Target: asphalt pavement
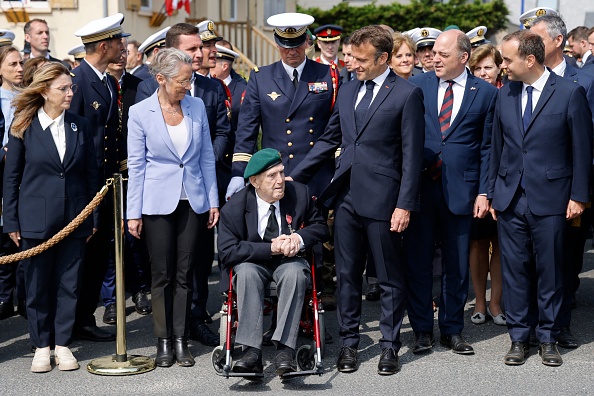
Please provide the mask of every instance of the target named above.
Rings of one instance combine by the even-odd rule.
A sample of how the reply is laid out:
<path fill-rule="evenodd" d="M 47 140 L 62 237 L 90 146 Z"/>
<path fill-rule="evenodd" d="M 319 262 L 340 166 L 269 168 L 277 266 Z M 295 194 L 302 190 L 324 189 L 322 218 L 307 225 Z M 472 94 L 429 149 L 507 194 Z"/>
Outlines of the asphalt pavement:
<path fill-rule="evenodd" d="M 115 353 L 115 342 L 101 343 L 74 341 L 71 347 L 82 368 L 73 372 L 60 372 L 56 367 L 50 373 L 34 374 L 29 371 L 33 355 L 30 351 L 26 321 L 17 316 L 0 321 L 0 395 L 30 395 L 34 394 L 69 395 L 219 395 L 260 392 L 275 394 L 288 391 L 346 395 L 581 395 L 594 394 L 594 250 L 590 251 L 593 243 L 588 239 L 581 285 L 577 295 L 578 304 L 573 313 L 572 330 L 582 345 L 574 350 L 560 349 L 565 364 L 557 368 L 543 366 L 536 348 L 531 348 L 528 360 L 523 366 L 510 367 L 503 364 L 503 358 L 509 347 L 509 339 L 505 327 L 495 325 L 492 321 L 477 326 L 470 322 L 474 299 L 471 288 L 465 314 L 466 322 L 464 334 L 475 350 L 475 354 L 469 356 L 457 355 L 437 344 L 431 353 L 419 356 L 411 353 L 413 338 L 412 330 L 406 317 L 402 330 L 403 347 L 400 351 L 401 372 L 385 378 L 376 373 L 380 350 L 378 343 L 380 336 L 378 323 L 379 303 L 363 301 L 362 337 L 359 350 L 360 366 L 358 371 L 348 374 L 337 373 L 335 365 L 339 347 L 337 342 L 327 345 L 323 375 L 302 377 L 283 382 L 274 375 L 273 359 L 275 350 L 271 347 L 264 347 L 265 378 L 259 382 L 251 382 L 241 378 L 226 379 L 216 375 L 211 363 L 211 348 L 192 341 L 190 348 L 196 359 L 196 366 L 189 368 L 178 367 L 158 368 L 145 374 L 117 377 L 93 375 L 86 370 L 87 363 L 94 359 Z M 140 316 L 134 311 L 132 301 L 127 299 L 127 353 L 155 357 L 156 341 L 152 334 L 152 316 Z M 216 313 L 211 329 L 217 331 L 221 298 L 217 291 L 218 270 L 214 269 L 211 279 L 209 310 Z M 334 339 L 338 338 L 336 312 L 325 312 L 325 323 Z M 102 326 L 103 307 L 96 311 L 97 322 Z M 439 332 L 436 324 L 434 331 L 437 339 Z"/>

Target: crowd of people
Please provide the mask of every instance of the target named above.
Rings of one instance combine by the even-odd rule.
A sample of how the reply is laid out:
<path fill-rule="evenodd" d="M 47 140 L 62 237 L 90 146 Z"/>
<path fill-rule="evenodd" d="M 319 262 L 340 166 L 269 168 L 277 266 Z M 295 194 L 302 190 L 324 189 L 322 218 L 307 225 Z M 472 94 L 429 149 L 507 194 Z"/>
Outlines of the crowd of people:
<path fill-rule="evenodd" d="M 400 329 L 406 312 L 414 333 L 413 354 L 425 354 L 433 348 L 436 309 L 440 343 L 460 355 L 474 354 L 474 347 L 462 336 L 471 277 L 476 299 L 470 321 L 478 326 L 489 320 L 508 329 L 511 345 L 503 360 L 506 365 L 523 365 L 530 347 L 537 346 L 543 364 L 556 367 L 564 363 L 557 347 L 576 348 L 580 344 L 569 328 L 589 229 L 594 126 L 594 29 L 580 26 L 569 31 L 557 11 L 541 6 L 521 15 L 523 29 L 507 34 L 497 46 L 486 39 L 487 27 L 479 26 L 466 33 L 453 24 L 442 31 L 428 26 L 399 33 L 387 25 L 364 26 L 347 35 L 339 25 L 323 25 L 310 32 L 313 16 L 288 12 L 268 17 L 281 60 L 255 68 L 245 77 L 232 68 L 239 55 L 209 19 L 196 25 L 182 23 L 166 27 L 141 42 L 127 38 L 122 13 L 92 21 L 74 33 L 83 43 L 69 51 L 73 62 L 50 57 L 48 24 L 35 18 L 24 25 L 26 45 L 21 52 L 12 43 L 15 33 L 0 29 L 0 86 L 2 143 L 2 256 L 37 246 L 70 223 L 114 173 L 124 173 L 128 180 L 125 195 L 125 284 L 139 315 L 152 314 L 157 367 L 195 365 L 187 340 L 217 347 L 220 336 L 211 330 L 212 316 L 207 309 L 209 276 L 216 257 L 223 277 L 231 275 L 236 292 L 239 319 L 236 340 L 244 349 L 231 368 L 235 373 L 263 373 L 262 344 L 274 343 L 277 376 L 296 371 L 295 350 L 303 298 L 311 279 L 310 265 L 316 265 L 324 310 L 336 310 L 338 318 L 338 372 L 357 371 L 362 299 L 380 302 L 378 375 L 391 375 L 399 372 Z M 115 335 L 96 323 L 95 310 L 103 304 L 103 323 L 116 324 L 113 203 L 107 198 L 80 227 L 57 245 L 32 258 L 0 267 L 0 320 L 18 314 L 27 319 L 34 355 L 31 372 L 52 371 L 52 354 L 58 370 L 76 370 L 80 365 L 69 348 L 73 338 L 98 342 L 115 340 Z M 265 284 L 276 281 L 279 299 L 271 328 L 264 333 L 262 306 Z M 440 261 L 441 290 L 433 296 L 434 260 Z M 218 233 L 218 253 L 215 257 L 215 229 Z"/>

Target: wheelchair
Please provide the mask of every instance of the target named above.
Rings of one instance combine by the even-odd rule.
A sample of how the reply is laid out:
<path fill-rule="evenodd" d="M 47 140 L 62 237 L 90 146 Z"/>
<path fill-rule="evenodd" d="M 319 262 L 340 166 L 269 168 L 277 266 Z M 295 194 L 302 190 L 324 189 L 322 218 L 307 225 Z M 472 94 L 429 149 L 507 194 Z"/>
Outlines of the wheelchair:
<path fill-rule="evenodd" d="M 298 376 L 316 375 L 321 376 L 324 372 L 322 360 L 324 355 L 325 343 L 325 335 L 324 312 L 320 297 L 321 293 L 317 291 L 316 282 L 315 265 L 311 265 L 311 287 L 306 293 L 299 326 L 299 331 L 301 335 L 311 338 L 311 342 L 297 348 L 295 354 L 298 371 L 283 374 L 280 379 L 286 379 Z M 234 338 L 238 322 L 236 295 L 232 288 L 233 270 L 229 271 L 229 282 L 225 300 L 222 305 L 219 331 L 220 339 L 220 345 L 213 350 L 211 357 L 212 364 L 217 375 L 227 378 L 232 377 L 244 377 L 250 380 L 258 380 L 263 377 L 264 373 L 235 373 L 231 371 L 233 362 Z M 265 296 L 263 309 L 265 314 L 273 312 L 276 307 L 275 297 L 276 293 L 276 286 L 274 282 L 270 282 Z"/>

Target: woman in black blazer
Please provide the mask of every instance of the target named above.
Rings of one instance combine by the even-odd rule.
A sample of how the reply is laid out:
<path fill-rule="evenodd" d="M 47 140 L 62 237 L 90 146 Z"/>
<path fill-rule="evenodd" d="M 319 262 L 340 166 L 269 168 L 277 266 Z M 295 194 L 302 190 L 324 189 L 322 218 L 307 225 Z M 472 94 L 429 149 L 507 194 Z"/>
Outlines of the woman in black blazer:
<path fill-rule="evenodd" d="M 92 132 L 86 120 L 67 111 L 76 88 L 67 69 L 61 63 L 49 63 L 39 68 L 30 86 L 24 89 L 15 99 L 15 116 L 10 131 L 4 177 L 4 229 L 15 243 L 25 250 L 38 245 L 55 234 L 71 221 L 91 200 L 98 190 L 98 176 Z M 34 373 L 51 371 L 50 348 L 55 345 L 55 362 L 60 370 L 75 370 L 80 366 L 69 349 L 79 291 L 78 287 L 86 242 L 96 230 L 96 218 L 89 218 L 62 242 L 38 255 L 23 261 L 25 275 L 26 299 L 30 340 L 36 350 L 31 369 Z"/>

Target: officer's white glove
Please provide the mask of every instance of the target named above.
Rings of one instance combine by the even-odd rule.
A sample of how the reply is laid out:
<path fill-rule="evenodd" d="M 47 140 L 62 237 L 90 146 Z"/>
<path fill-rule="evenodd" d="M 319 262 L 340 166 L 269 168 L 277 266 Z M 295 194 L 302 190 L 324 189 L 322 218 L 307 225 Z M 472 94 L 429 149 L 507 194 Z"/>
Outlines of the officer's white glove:
<path fill-rule="evenodd" d="M 243 177 L 239 176 L 234 176 L 236 177 L 232 177 L 228 186 L 225 197 L 226 197 L 226 200 L 229 200 L 233 194 L 237 193 L 245 187 L 245 182 Z"/>

